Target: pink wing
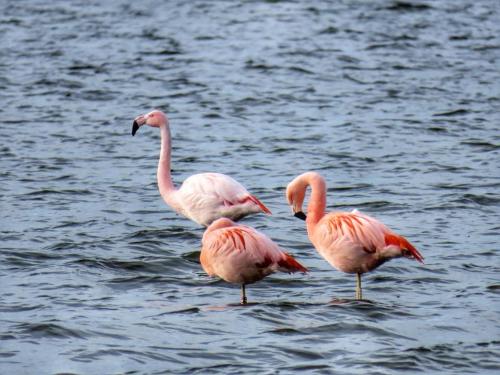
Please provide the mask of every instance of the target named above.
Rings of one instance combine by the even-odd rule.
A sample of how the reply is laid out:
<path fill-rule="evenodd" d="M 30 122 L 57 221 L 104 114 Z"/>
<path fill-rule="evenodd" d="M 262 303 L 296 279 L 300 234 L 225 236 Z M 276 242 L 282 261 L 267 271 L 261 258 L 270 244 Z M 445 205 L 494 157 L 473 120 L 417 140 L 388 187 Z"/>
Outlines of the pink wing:
<path fill-rule="evenodd" d="M 213 230 L 209 227 L 203 238 L 200 260 L 204 269 L 209 275 L 218 276 L 229 282 L 242 283 L 251 283 L 259 280 L 277 270 L 288 272 L 307 272 L 307 270 L 291 256 L 280 249 L 278 245 L 263 234 L 249 227 L 241 225 L 235 225 Z"/>
<path fill-rule="evenodd" d="M 403 255 L 403 251 L 407 251 L 417 260 L 422 262 L 423 258 L 419 252 L 405 238 L 394 233 L 380 221 L 356 211 L 351 212 L 331 213 L 323 217 L 318 224 L 312 236 L 311 240 L 322 256 L 335 267 L 345 272 L 365 272 L 376 267 L 391 258 Z"/>
<path fill-rule="evenodd" d="M 272 213 L 257 198 L 253 196 L 239 183 L 227 175 L 216 173 L 203 173 L 191 176 L 187 178 L 177 192 L 177 198 L 182 208 L 183 213 L 197 222 L 203 225 L 207 225 L 221 217 L 228 217 L 235 220 L 252 213 L 263 212 L 268 214 Z"/>
<path fill-rule="evenodd" d="M 357 211 L 351 213 L 347 212 L 332 213 L 325 216 L 320 222 L 323 236 L 328 237 L 329 242 L 334 242 L 342 239 L 358 245 L 365 251 L 369 253 L 375 252 L 377 248 L 385 246 L 384 237 L 385 233 L 390 231 L 386 226 L 377 220 L 372 218 Z"/>

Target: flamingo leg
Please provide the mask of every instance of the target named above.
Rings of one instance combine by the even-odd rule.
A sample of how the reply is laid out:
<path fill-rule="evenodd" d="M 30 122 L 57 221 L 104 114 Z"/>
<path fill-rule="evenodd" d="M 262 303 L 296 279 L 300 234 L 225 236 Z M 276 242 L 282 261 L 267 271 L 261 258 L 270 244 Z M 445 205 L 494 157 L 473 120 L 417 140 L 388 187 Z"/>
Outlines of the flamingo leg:
<path fill-rule="evenodd" d="M 241 284 L 241 303 L 242 305 L 246 305 L 247 303 L 247 299 L 245 289 L 245 284 Z"/>
<path fill-rule="evenodd" d="M 356 299 L 358 300 L 362 300 L 362 295 L 361 278 L 361 274 L 359 273 L 357 273 L 356 276 L 357 281 L 356 286 Z"/>

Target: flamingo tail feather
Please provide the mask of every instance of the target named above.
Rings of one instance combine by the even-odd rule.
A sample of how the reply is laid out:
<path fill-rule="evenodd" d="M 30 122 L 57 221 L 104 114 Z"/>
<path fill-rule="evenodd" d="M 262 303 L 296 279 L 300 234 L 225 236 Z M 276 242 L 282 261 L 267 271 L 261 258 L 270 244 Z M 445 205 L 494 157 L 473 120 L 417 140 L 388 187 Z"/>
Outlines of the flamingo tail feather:
<path fill-rule="evenodd" d="M 393 234 L 386 234 L 385 237 L 385 243 L 388 245 L 393 245 L 397 246 L 401 249 L 405 249 L 409 251 L 412 255 L 418 262 L 423 263 L 424 258 L 423 257 L 415 247 L 405 238 L 404 237 Z"/>

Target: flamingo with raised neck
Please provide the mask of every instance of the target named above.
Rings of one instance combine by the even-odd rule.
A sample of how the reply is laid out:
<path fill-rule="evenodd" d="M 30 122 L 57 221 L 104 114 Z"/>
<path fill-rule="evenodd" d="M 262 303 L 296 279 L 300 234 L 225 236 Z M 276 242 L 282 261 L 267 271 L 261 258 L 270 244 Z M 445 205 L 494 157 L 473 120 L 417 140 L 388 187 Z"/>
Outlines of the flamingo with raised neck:
<path fill-rule="evenodd" d="M 332 266 L 341 271 L 357 274 L 356 299 L 362 300 L 361 275 L 374 269 L 391 259 L 400 257 L 411 258 L 423 264 L 423 257 L 413 245 L 405 238 L 396 234 L 381 222 L 356 210 L 349 212 L 334 212 L 325 214 L 326 202 L 326 184 L 322 176 L 315 172 L 307 172 L 300 175 L 288 184 L 286 191 L 286 198 L 296 217 L 300 218 L 306 221 L 308 237 L 321 256 L 327 260 Z M 312 188 L 306 216 L 302 208 L 308 186 Z"/>
<path fill-rule="evenodd" d="M 271 214 L 270 210 L 254 196 L 249 193 L 240 183 L 227 175 L 216 173 L 203 173 L 189 176 L 177 190 L 171 176 L 171 135 L 168 117 L 161 111 L 155 110 L 146 114 L 136 117 L 133 123 L 132 130 L 133 137 L 141 126 L 146 125 L 160 129 L 161 137 L 161 147 L 157 173 L 159 191 L 165 202 L 177 212 L 203 226 L 207 226 L 218 218 L 226 217 L 236 221 L 248 215 L 263 212 L 267 214 Z"/>
<path fill-rule="evenodd" d="M 298 262 L 290 255 L 282 250 L 277 244 L 264 234 L 248 226 L 238 224 L 226 218 L 222 218 L 213 222 L 206 230 L 203 236 L 200 257 L 202 268 L 211 276 L 217 276 L 228 282 L 241 285 L 241 304 L 247 304 L 245 286 L 260 280 L 275 271 L 279 271 L 291 273 L 298 272 L 306 273 L 307 269 Z"/>

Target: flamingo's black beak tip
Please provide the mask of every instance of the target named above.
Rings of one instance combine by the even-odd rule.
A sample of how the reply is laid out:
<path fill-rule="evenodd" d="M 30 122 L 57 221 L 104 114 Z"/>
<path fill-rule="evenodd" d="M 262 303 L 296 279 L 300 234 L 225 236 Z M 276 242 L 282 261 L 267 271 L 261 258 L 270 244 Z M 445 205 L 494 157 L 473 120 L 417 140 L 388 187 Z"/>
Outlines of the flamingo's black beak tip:
<path fill-rule="evenodd" d="M 133 122 L 132 131 L 132 136 L 134 136 L 139 128 L 139 123 L 138 125 L 137 121 L 135 121 Z"/>
<path fill-rule="evenodd" d="M 305 213 L 301 211 L 294 213 L 294 216 L 300 219 L 305 221 L 307 218 L 306 214 L 303 214 Z"/>

